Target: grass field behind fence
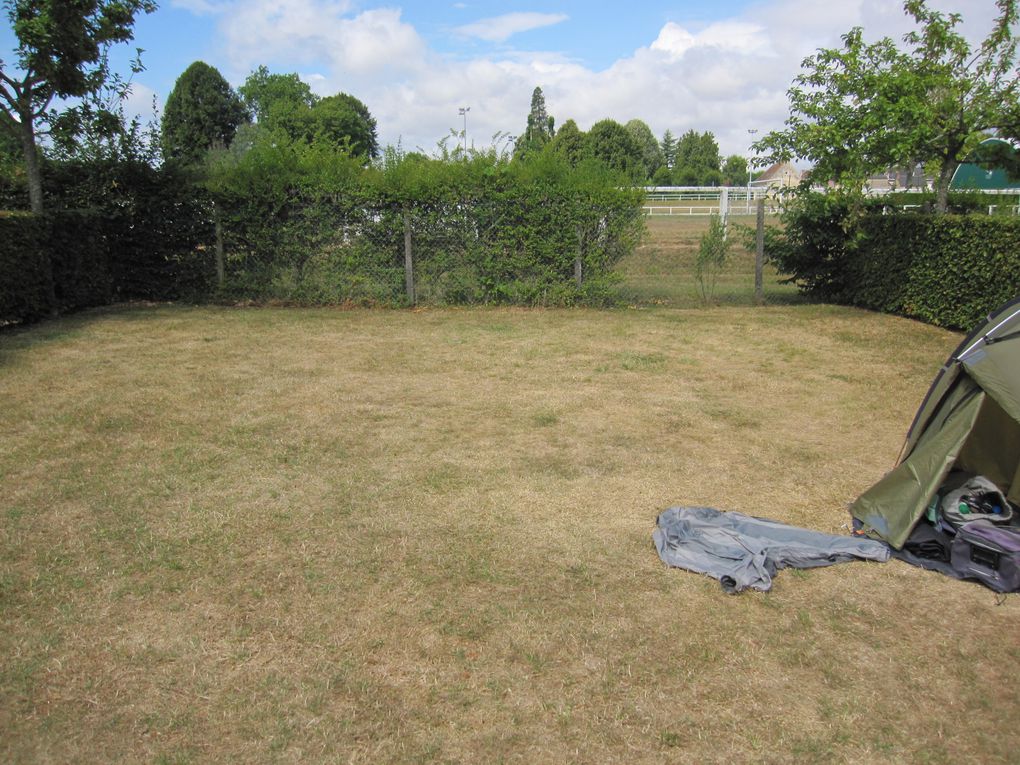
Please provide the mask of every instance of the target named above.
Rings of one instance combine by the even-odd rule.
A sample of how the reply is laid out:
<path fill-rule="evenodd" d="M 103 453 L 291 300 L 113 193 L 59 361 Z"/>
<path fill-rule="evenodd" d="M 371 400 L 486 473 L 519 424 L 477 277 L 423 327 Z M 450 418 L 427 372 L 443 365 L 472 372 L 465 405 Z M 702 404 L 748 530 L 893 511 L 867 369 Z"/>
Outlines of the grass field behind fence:
<path fill-rule="evenodd" d="M 706 305 L 695 278 L 696 259 L 701 237 L 709 226 L 709 217 L 665 216 L 646 217 L 647 231 L 643 244 L 619 263 L 617 270 L 623 280 L 616 293 L 627 304 L 681 307 L 697 307 Z M 755 216 L 731 216 L 731 249 L 726 263 L 719 276 L 711 303 L 721 305 L 754 305 L 754 252 L 747 248 L 742 229 L 754 229 Z M 765 300 L 772 304 L 788 304 L 802 302 L 795 286 L 780 283 L 781 279 L 771 264 L 766 264 L 764 271 Z M 775 218 L 766 218 L 767 225 L 775 225 Z"/>

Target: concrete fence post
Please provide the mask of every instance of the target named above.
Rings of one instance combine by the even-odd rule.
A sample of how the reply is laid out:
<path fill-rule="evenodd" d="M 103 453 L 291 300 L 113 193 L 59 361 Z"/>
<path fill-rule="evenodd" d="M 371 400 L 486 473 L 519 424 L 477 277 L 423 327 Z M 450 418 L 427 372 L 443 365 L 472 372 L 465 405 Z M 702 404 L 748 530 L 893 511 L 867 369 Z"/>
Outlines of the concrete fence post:
<path fill-rule="evenodd" d="M 415 305 L 416 301 L 413 262 L 413 247 L 411 221 L 409 209 L 405 206 L 403 210 L 404 236 L 404 256 L 405 278 L 405 286 L 407 299 L 410 305 Z"/>
<path fill-rule="evenodd" d="M 764 303 L 763 269 L 764 257 L 764 232 L 765 202 L 764 198 L 758 198 L 757 203 L 756 240 L 755 267 L 755 297 L 756 303 L 760 305 Z"/>

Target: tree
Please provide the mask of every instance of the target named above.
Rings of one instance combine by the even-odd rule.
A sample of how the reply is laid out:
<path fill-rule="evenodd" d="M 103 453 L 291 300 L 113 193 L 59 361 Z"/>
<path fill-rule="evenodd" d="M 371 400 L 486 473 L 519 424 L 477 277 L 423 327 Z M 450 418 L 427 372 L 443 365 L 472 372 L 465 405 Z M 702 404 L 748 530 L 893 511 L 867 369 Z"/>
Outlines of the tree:
<path fill-rule="evenodd" d="M 548 115 L 544 95 L 540 87 L 536 87 L 533 92 L 531 100 L 531 105 L 524 133 L 518 138 L 515 148 L 515 157 L 519 159 L 526 157 L 529 153 L 541 151 L 544 146 L 555 136 L 555 123 L 554 118 Z"/>
<path fill-rule="evenodd" d="M 718 276 L 724 267 L 732 241 L 727 238 L 725 225 L 719 215 L 713 214 L 710 218 L 708 230 L 702 235 L 695 263 L 695 276 L 703 299 L 706 304 L 710 303 L 713 299 Z"/>
<path fill-rule="evenodd" d="M 610 119 L 604 119 L 593 125 L 586 138 L 587 148 L 586 154 L 598 160 L 613 169 L 624 173 L 637 183 L 643 181 L 644 170 L 643 157 L 641 148 L 622 124 Z"/>
<path fill-rule="evenodd" d="M 245 104 L 259 123 L 271 122 L 274 116 L 280 118 L 302 106 L 308 108 L 314 106 L 318 98 L 296 73 L 284 74 L 273 74 L 263 65 L 254 70 L 238 90 Z"/>
<path fill-rule="evenodd" d="M 677 145 L 676 138 L 668 128 L 663 135 L 661 142 L 661 152 L 665 166 L 671 169 L 675 166 Z"/>
<path fill-rule="evenodd" d="M 239 90 L 245 103 L 255 116 L 261 129 L 283 131 L 291 140 L 310 142 L 324 140 L 338 147 L 346 147 L 352 154 L 368 158 L 376 158 L 379 152 L 376 122 L 363 102 L 351 95 L 344 93 L 322 98 L 313 93 L 308 85 L 300 80 L 297 74 L 273 74 L 263 65 L 251 73 Z"/>
<path fill-rule="evenodd" d="M 658 142 L 648 125 L 640 119 L 631 119 L 625 126 L 635 142 L 641 148 L 646 180 L 651 179 L 660 166 L 664 164 L 662 152 Z"/>
<path fill-rule="evenodd" d="M 714 136 L 711 132 L 699 133 L 693 130 L 689 130 L 680 137 L 677 144 L 674 167 L 674 177 L 681 180 L 682 185 L 709 185 L 713 179 L 718 183 L 718 172 L 720 168 L 719 148 Z"/>
<path fill-rule="evenodd" d="M 202 160 L 211 147 L 225 148 L 230 145 L 239 126 L 249 119 L 249 111 L 218 70 L 200 61 L 196 61 L 187 68 L 178 79 L 166 102 L 161 128 L 161 140 L 165 158 L 195 164 Z"/>
<path fill-rule="evenodd" d="M 673 171 L 664 164 L 658 168 L 652 178 L 652 184 L 655 186 L 669 186 L 674 185 Z"/>
<path fill-rule="evenodd" d="M 1017 0 L 997 0 L 998 15 L 991 31 L 976 53 L 957 29 L 963 18 L 958 13 L 945 14 L 929 9 L 924 0 L 907 0 L 902 7 L 918 27 L 904 37 L 905 51 L 888 37 L 867 45 L 859 26 L 844 34 L 842 49 L 822 49 L 804 61 L 802 70 L 788 91 L 790 111 L 785 130 L 770 133 L 753 147 L 765 163 L 801 158 L 816 163 L 811 177 L 837 181 L 847 189 L 860 189 L 867 176 L 889 166 L 911 166 L 919 161 L 930 167 L 936 179 L 937 211 L 946 212 L 952 174 L 990 131 L 1007 129 L 1018 98 L 1020 72 L 1016 64 L 1017 39 L 1011 33 L 1018 20 Z"/>
<path fill-rule="evenodd" d="M 548 150 L 562 155 L 571 166 L 576 166 L 584 156 L 586 137 L 573 119 L 567 119 L 559 129 L 548 145 Z"/>
<path fill-rule="evenodd" d="M 324 138 L 338 145 L 346 145 L 352 154 L 369 158 L 377 158 L 379 151 L 376 127 L 376 122 L 363 102 L 353 96 L 343 93 L 318 100 L 311 109 L 311 127 L 313 134 L 307 137 L 311 140 Z"/>
<path fill-rule="evenodd" d="M 741 186 L 746 184 L 749 178 L 748 173 L 748 167 L 746 158 L 736 155 L 730 155 L 726 159 L 722 167 L 723 184 L 727 186 Z"/>
<path fill-rule="evenodd" d="M 97 90 L 108 80 L 107 51 L 112 44 L 132 40 L 135 14 L 155 11 L 156 3 L 152 0 L 21 0 L 4 0 L 7 15 L 18 41 L 16 73 L 0 62 L 0 123 L 6 131 L 19 137 L 26 170 L 31 210 L 42 213 L 44 207 L 37 141 L 37 123 L 52 116 L 49 107 L 54 98 L 79 98 Z"/>

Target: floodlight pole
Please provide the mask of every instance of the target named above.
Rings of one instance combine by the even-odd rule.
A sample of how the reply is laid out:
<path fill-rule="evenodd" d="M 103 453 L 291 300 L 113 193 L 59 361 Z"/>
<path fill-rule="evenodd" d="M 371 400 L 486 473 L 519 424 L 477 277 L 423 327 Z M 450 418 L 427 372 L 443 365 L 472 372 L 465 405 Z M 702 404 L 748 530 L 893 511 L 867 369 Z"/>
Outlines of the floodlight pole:
<path fill-rule="evenodd" d="M 467 114 L 470 110 L 470 106 L 459 108 L 459 115 L 463 117 L 463 140 L 465 159 L 467 155 Z"/>

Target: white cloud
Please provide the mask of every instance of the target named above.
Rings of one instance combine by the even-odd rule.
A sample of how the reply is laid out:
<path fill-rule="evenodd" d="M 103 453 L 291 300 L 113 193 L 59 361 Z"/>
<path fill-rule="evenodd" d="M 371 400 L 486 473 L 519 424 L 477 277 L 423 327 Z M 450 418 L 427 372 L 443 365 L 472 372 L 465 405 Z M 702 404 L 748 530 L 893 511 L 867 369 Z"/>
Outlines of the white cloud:
<path fill-rule="evenodd" d="M 400 10 L 385 8 L 367 10 L 352 16 L 353 3 L 339 0 L 251 0 L 236 3 L 232 12 L 225 16 L 221 28 L 226 44 L 226 51 L 235 69 L 248 69 L 260 63 L 284 58 L 298 62 L 330 65 L 336 72 L 361 73 L 410 69 L 418 65 L 425 49 L 423 42 L 411 25 L 402 22 Z"/>
<path fill-rule="evenodd" d="M 454 30 L 460 35 L 477 38 L 489 42 L 504 42 L 515 34 L 561 23 L 568 19 L 568 15 L 531 12 L 518 12 L 484 19 L 458 27 Z"/>
<path fill-rule="evenodd" d="M 144 124 L 153 119 L 155 112 L 161 112 L 163 104 L 156 91 L 138 82 L 132 82 L 127 96 L 122 103 L 126 120 L 137 118 Z"/>
<path fill-rule="evenodd" d="M 764 28 L 760 25 L 736 21 L 727 21 L 710 25 L 700 32 L 692 33 L 675 22 L 668 22 L 662 29 L 658 37 L 651 45 L 651 49 L 665 53 L 673 60 L 682 58 L 688 51 L 699 48 L 710 48 L 722 51 L 730 51 L 768 55 L 772 52 L 772 46 Z"/>

